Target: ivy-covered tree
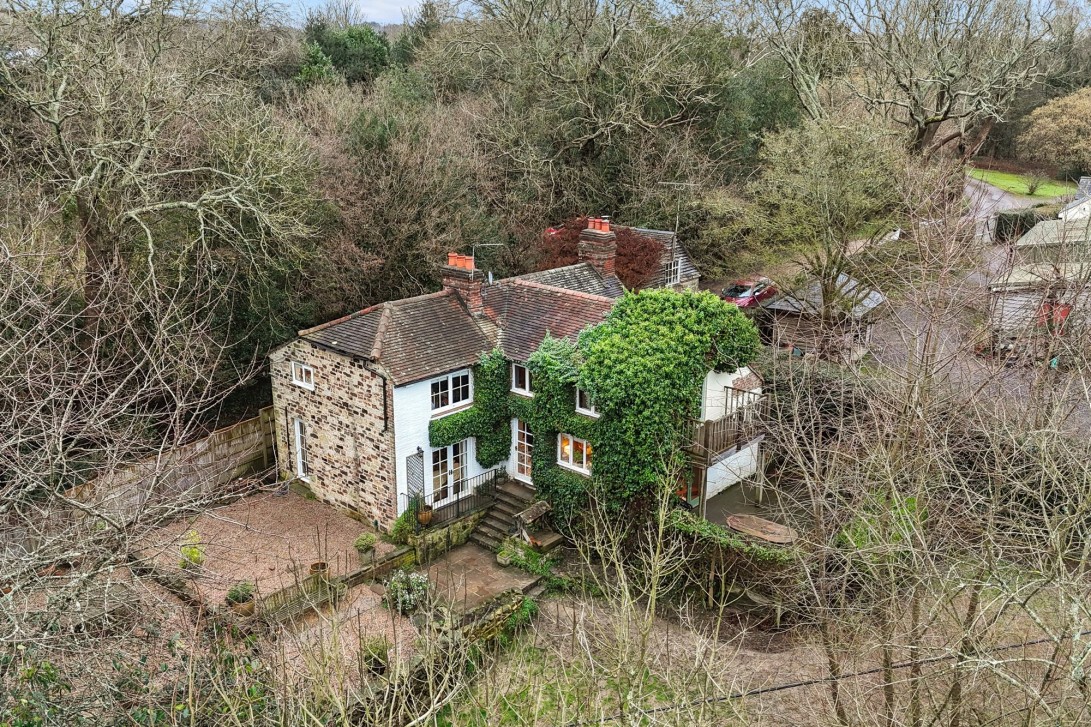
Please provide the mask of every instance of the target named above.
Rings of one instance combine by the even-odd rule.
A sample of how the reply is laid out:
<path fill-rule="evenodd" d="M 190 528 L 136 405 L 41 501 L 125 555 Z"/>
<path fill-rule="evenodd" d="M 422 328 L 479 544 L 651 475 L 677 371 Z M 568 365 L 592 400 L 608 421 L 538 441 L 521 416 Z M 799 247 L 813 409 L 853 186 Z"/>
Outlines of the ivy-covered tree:
<path fill-rule="evenodd" d="M 578 348 L 581 361 L 579 387 L 589 392 L 602 416 L 597 429 L 598 448 L 595 453 L 595 475 L 615 501 L 626 501 L 650 490 L 667 472 L 692 422 L 699 414 L 703 381 L 710 370 L 731 371 L 748 364 L 757 354 L 760 343 L 755 326 L 736 308 L 708 292 L 682 293 L 661 289 L 623 296 L 603 323 L 587 330 L 580 336 Z"/>

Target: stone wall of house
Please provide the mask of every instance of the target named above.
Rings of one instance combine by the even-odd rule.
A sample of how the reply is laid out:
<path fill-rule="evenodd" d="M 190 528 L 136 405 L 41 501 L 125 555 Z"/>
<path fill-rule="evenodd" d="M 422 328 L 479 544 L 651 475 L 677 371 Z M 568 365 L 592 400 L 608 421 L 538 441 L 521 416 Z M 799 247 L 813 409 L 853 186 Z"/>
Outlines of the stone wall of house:
<path fill-rule="evenodd" d="M 392 386 L 372 364 L 326 350 L 302 339 L 297 339 L 270 354 L 275 423 L 275 436 L 278 466 L 282 479 L 296 478 L 295 419 L 305 422 L 310 475 L 305 483 L 320 500 L 346 509 L 368 522 L 377 521 L 380 527 L 389 528 L 397 516 L 394 469 L 394 434 Z M 309 390 L 292 382 L 291 361 L 313 367 L 315 388 Z"/>

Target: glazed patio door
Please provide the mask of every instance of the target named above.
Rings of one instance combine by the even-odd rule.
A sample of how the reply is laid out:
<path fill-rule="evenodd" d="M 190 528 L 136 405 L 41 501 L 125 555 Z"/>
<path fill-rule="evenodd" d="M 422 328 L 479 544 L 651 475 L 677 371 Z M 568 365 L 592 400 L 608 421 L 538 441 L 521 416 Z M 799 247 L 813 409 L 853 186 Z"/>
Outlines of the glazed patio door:
<path fill-rule="evenodd" d="M 514 443 L 515 447 L 515 478 L 532 485 L 532 457 L 534 442 L 533 434 L 525 422 L 516 418 Z"/>
<path fill-rule="evenodd" d="M 454 501 L 466 494 L 465 484 L 467 473 L 468 439 L 449 446 L 434 450 L 432 454 L 432 505 L 437 508 Z"/>

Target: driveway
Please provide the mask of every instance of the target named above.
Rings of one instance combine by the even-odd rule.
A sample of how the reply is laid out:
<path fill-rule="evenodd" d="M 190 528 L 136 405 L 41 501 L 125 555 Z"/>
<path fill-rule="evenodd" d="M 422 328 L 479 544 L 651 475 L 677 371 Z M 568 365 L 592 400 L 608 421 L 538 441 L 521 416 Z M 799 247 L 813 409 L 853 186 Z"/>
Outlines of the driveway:
<path fill-rule="evenodd" d="M 1022 196 L 1010 193 L 988 184 L 967 176 L 965 180 L 965 195 L 970 204 L 968 215 L 979 220 L 986 220 L 1002 211 L 1024 207 L 1046 200 Z"/>

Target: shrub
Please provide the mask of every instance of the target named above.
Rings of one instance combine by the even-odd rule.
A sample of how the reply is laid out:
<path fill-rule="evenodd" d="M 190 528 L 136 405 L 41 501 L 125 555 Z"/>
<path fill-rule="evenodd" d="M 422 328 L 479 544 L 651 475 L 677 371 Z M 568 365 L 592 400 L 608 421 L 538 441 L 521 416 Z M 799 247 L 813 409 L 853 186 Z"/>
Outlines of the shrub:
<path fill-rule="evenodd" d="M 409 536 L 414 532 L 415 524 L 415 515 L 412 509 L 407 509 L 396 520 L 391 528 L 389 536 L 391 541 L 397 544 L 406 544 Z"/>
<path fill-rule="evenodd" d="M 360 642 L 361 650 L 365 657 L 370 660 L 386 664 L 388 661 L 391 644 L 385 636 L 378 636 L 362 637 Z"/>
<path fill-rule="evenodd" d="M 423 604 L 429 591 L 429 582 L 426 576 L 420 573 L 401 570 L 393 572 L 386 584 L 386 592 L 384 599 L 388 606 L 395 608 L 400 614 L 407 614 L 413 612 Z"/>
<path fill-rule="evenodd" d="M 246 581 L 242 581 L 232 586 L 226 594 L 226 601 L 229 605 L 247 603 L 253 599 L 255 590 L 255 586 L 252 582 Z"/>
<path fill-rule="evenodd" d="M 356 538 L 353 544 L 355 549 L 362 554 L 369 552 L 375 547 L 378 539 L 374 533 L 369 532 L 365 532 Z"/>
<path fill-rule="evenodd" d="M 204 564 L 205 558 L 204 549 L 200 542 L 200 537 L 198 531 L 190 529 L 185 535 L 183 539 L 183 543 L 180 548 L 181 558 L 179 562 L 181 568 L 185 569 L 192 568 L 197 568 Z"/>

